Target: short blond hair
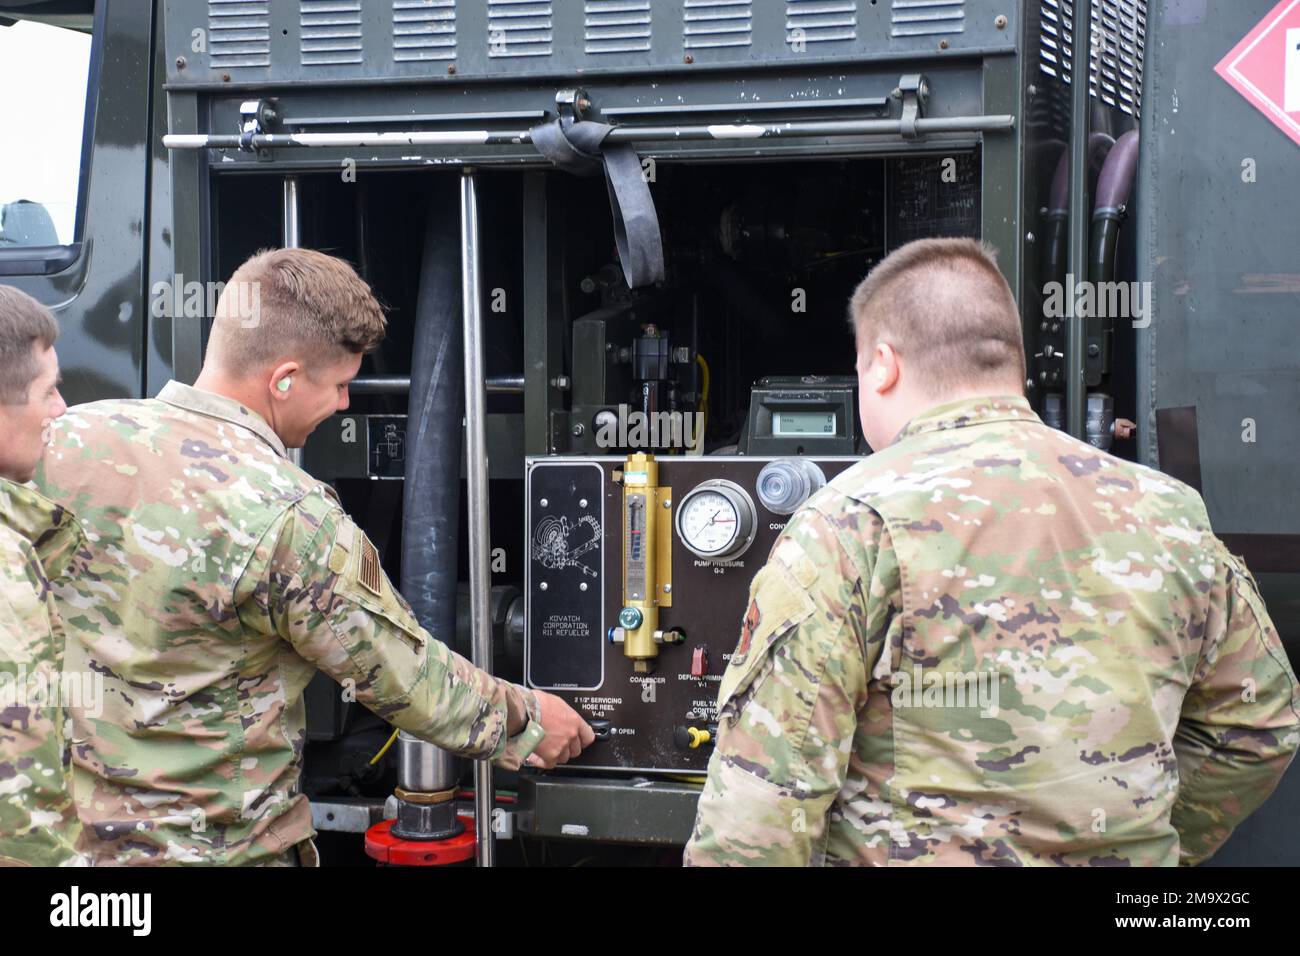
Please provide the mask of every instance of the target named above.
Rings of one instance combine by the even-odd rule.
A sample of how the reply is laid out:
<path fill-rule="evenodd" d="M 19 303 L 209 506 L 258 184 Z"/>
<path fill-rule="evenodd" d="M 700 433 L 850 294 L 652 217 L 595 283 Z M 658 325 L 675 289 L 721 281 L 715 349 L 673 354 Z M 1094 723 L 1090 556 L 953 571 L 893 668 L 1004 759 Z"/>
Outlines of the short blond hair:
<path fill-rule="evenodd" d="M 368 285 L 346 261 L 311 249 L 291 248 L 258 251 L 235 271 L 219 297 L 207 352 L 224 371 L 239 374 L 285 359 L 302 361 L 306 367 L 333 362 L 351 355 L 373 351 L 386 334 L 386 317 Z"/>
<path fill-rule="evenodd" d="M 29 295 L 14 287 L 0 285 L 0 404 L 13 405 L 24 405 L 28 402 L 31 385 L 40 372 L 37 355 L 54 345 L 59 335 L 59 327 L 50 310 Z"/>
<path fill-rule="evenodd" d="M 1025 377 L 1023 333 L 1014 295 L 997 266 L 995 250 L 970 238 L 921 239 L 900 247 L 876 265 L 852 294 L 849 312 L 859 350 L 887 342 L 918 375 L 918 384 L 934 396 L 961 388 L 993 386 L 1022 388 Z"/>

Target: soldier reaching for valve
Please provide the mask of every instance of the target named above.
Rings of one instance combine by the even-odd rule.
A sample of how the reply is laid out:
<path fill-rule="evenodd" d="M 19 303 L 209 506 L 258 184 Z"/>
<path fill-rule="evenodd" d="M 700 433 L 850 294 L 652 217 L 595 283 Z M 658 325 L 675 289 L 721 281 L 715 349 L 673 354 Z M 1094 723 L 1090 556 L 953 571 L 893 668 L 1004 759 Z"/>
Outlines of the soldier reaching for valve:
<path fill-rule="evenodd" d="M 65 632 L 51 594 L 51 580 L 57 578 L 71 554 L 82 542 L 80 528 L 72 514 L 19 483 L 30 481 L 44 450 L 46 429 L 67 409 L 59 392 L 59 366 L 54 346 L 60 330 L 49 310 L 18 289 L 0 285 L 0 475 L 0 865 L 72 866 L 86 861 L 74 850 L 80 829 L 73 799 L 69 751 L 59 690 L 63 687 Z"/>
<path fill-rule="evenodd" d="M 98 864 L 252 864 L 314 858 L 310 806 L 297 787 L 305 738 L 303 689 L 318 668 L 355 691 L 356 699 L 401 729 L 456 753 L 518 768 L 522 759 L 547 768 L 575 756 L 595 738 L 586 723 L 561 699 L 495 679 L 425 632 L 382 570 L 375 547 L 345 512 L 331 489 L 288 461 L 285 448 L 300 447 L 317 424 L 348 406 L 348 384 L 385 333 L 386 319 L 364 281 L 344 262 L 311 250 L 289 249 L 259 253 L 238 269 L 220 297 L 202 373 L 193 387 L 171 381 L 155 400 L 99 402 L 73 408 L 60 424 L 36 481 L 47 495 L 78 513 L 90 539 L 58 601 L 73 634 L 69 649 L 106 680 L 102 716 L 73 710 L 75 781 L 88 851 Z"/>
<path fill-rule="evenodd" d="M 688 864 L 1169 865 L 1205 861 L 1273 790 L 1300 745 L 1300 694 L 1294 673 L 1249 572 L 1215 537 L 1199 495 L 1165 475 L 1111 456 L 1042 424 L 1022 395 L 1023 347 L 1014 297 L 987 251 L 972 240 L 924 240 L 896 250 L 873 270 L 852 297 L 862 425 L 875 454 L 837 477 L 792 518 L 754 582 L 738 646 L 720 685 L 720 732 L 685 859 Z"/>

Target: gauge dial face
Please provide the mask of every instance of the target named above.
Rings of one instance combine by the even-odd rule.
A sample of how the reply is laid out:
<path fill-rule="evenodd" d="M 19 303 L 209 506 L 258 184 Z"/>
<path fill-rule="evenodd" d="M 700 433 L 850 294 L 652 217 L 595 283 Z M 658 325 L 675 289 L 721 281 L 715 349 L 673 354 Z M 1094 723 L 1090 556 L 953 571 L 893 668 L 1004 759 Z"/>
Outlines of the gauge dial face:
<path fill-rule="evenodd" d="M 729 498 L 717 490 L 702 490 L 690 496 L 684 505 L 680 515 L 679 528 L 684 543 L 698 554 L 710 556 L 725 554 L 734 547 L 740 534 L 740 517 L 735 506 Z"/>
<path fill-rule="evenodd" d="M 682 499 L 675 518 L 677 534 L 686 548 L 701 558 L 714 562 L 722 562 L 737 558 L 748 549 L 755 535 L 756 517 L 753 501 L 742 487 L 726 479 L 713 479 L 699 484 Z"/>

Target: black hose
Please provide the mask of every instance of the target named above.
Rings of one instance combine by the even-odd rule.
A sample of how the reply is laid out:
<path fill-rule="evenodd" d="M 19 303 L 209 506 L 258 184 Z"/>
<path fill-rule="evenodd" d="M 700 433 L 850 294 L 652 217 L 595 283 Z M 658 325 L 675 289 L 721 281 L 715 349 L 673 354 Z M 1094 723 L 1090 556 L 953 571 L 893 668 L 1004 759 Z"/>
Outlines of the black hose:
<path fill-rule="evenodd" d="M 1068 257 L 1068 208 L 1070 151 L 1067 145 L 1060 157 L 1049 192 L 1049 198 L 1045 216 L 1045 254 L 1043 258 L 1042 277 L 1043 284 L 1062 281 L 1066 277 Z M 1109 135 L 1101 132 L 1092 132 L 1089 136 L 1089 146 L 1090 168 L 1098 168 L 1103 165 L 1115 143 Z"/>
<path fill-rule="evenodd" d="M 449 646 L 455 645 L 458 580 L 459 511 L 464 399 L 461 309 L 461 254 L 457 209 L 435 196 L 427 212 L 411 362 L 403 500 L 401 590 L 426 631 Z M 391 832 L 405 839 L 443 839 L 460 832 L 453 801 L 431 807 L 399 800 L 397 819 Z M 438 791 L 455 785 L 459 772 L 458 761 L 429 743 L 412 748 L 402 747 L 399 783 L 409 776 L 425 777 L 418 767 L 407 767 L 408 759 L 433 768 L 432 787 Z"/>
<path fill-rule="evenodd" d="M 461 308 L 461 260 L 458 216 L 452 204 L 436 197 L 431 203 L 427 218 L 412 351 L 403 502 L 401 589 L 422 625 L 435 637 L 452 647 L 455 643 L 458 572 L 459 513 L 464 401 Z"/>
<path fill-rule="evenodd" d="M 1109 154 L 1098 181 L 1093 219 L 1090 256 L 1090 273 L 1095 281 L 1106 282 L 1113 280 L 1116 269 L 1116 245 L 1124 208 L 1129 199 L 1136 174 L 1139 143 L 1139 132 L 1133 129 L 1120 137 Z"/>

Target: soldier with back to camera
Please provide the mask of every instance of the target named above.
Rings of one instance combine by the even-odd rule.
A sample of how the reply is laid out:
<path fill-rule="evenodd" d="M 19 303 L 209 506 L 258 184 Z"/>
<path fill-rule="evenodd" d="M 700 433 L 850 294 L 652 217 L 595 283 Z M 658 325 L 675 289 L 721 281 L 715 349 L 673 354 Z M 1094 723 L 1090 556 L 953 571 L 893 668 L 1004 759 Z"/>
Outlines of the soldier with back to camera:
<path fill-rule="evenodd" d="M 970 239 L 909 243 L 878 264 L 852 297 L 862 425 L 875 454 L 838 476 L 794 515 L 754 580 L 739 642 L 719 689 L 719 734 L 685 861 L 697 865 L 1169 865 L 1205 861 L 1271 793 L 1300 745 L 1300 700 L 1296 678 L 1250 574 L 1213 534 L 1200 495 L 1164 474 L 1114 457 L 1042 424 L 1023 396 L 1024 352 L 1015 299 L 987 250 Z"/>

